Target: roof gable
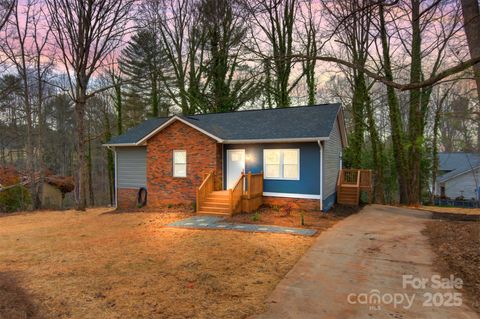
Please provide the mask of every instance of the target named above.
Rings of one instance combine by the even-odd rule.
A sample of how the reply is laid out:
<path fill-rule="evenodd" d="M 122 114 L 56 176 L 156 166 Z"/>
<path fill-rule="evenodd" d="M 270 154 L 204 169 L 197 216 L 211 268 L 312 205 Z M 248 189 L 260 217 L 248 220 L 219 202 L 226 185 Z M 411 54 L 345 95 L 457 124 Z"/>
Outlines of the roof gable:
<path fill-rule="evenodd" d="M 447 173 L 440 176 L 437 179 L 438 182 L 444 182 L 457 176 L 461 175 L 470 171 L 476 168 L 480 167 L 480 153 L 469 153 L 458 152 L 454 153 L 438 153 L 439 163 L 439 171 L 447 171 Z"/>

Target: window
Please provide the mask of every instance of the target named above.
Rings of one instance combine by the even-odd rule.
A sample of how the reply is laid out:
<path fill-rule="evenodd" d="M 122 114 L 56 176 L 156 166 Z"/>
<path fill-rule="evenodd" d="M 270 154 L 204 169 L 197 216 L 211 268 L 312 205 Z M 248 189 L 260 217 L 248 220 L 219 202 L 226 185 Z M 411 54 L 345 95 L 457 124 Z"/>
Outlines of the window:
<path fill-rule="evenodd" d="M 295 180 L 299 180 L 299 149 L 264 149 L 264 175 L 266 179 L 276 179 Z"/>
<path fill-rule="evenodd" d="M 187 175 L 187 166 L 186 155 L 186 151 L 182 150 L 174 150 L 173 153 L 173 176 L 176 177 L 186 177 Z"/>

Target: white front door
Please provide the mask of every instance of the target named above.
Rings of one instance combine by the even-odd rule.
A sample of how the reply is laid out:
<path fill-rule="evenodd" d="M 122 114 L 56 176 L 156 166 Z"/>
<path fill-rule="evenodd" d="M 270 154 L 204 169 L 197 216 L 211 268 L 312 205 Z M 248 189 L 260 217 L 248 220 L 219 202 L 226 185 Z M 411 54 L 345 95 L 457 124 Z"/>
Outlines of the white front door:
<path fill-rule="evenodd" d="M 245 169 L 245 149 L 233 149 L 231 150 L 227 150 L 227 189 L 233 188 L 236 181 L 237 181 L 241 174 Z"/>

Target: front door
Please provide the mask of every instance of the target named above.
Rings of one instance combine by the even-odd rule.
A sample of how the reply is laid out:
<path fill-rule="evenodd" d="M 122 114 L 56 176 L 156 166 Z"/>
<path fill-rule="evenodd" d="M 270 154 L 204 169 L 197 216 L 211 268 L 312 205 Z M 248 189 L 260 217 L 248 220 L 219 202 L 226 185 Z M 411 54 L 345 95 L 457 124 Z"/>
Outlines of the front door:
<path fill-rule="evenodd" d="M 236 185 L 234 185 L 240 176 L 243 171 L 244 173 L 245 167 L 245 149 L 234 149 L 232 150 L 227 150 L 227 189 L 233 188 Z"/>

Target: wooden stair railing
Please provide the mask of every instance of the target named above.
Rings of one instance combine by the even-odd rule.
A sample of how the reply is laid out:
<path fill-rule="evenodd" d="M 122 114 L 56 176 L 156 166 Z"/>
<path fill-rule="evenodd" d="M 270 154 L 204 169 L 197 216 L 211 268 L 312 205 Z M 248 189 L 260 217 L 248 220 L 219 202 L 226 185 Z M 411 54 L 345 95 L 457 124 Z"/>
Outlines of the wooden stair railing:
<path fill-rule="evenodd" d="M 237 213 L 241 211 L 241 202 L 244 189 L 245 174 L 242 172 L 239 178 L 232 189 L 229 189 L 230 201 L 230 210 L 231 214 Z"/>
<path fill-rule="evenodd" d="M 232 188 L 227 190 L 216 191 L 214 188 L 215 173 L 213 171 L 205 175 L 205 178 L 202 183 L 197 189 L 197 201 L 196 212 L 202 214 L 231 215 L 242 212 L 251 212 L 257 210 L 263 201 L 263 172 L 254 174 L 250 172 L 246 174 L 242 172 Z"/>
<path fill-rule="evenodd" d="M 212 170 L 210 172 L 205 174 L 204 179 L 201 185 L 197 188 L 196 193 L 196 210 L 198 213 L 201 209 L 208 195 L 214 191 L 215 172 L 216 171 Z"/>
<path fill-rule="evenodd" d="M 372 183 L 372 170 L 350 169 L 341 169 L 337 181 L 337 201 L 339 204 L 352 205 L 359 205 L 361 191 L 366 191 L 368 195 L 369 202 L 371 197 Z"/>

